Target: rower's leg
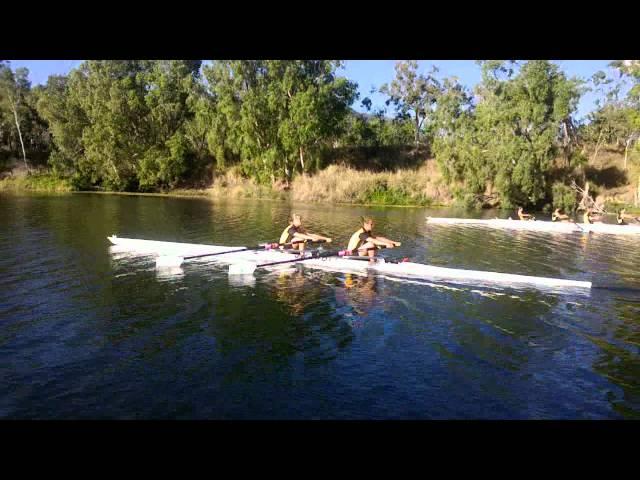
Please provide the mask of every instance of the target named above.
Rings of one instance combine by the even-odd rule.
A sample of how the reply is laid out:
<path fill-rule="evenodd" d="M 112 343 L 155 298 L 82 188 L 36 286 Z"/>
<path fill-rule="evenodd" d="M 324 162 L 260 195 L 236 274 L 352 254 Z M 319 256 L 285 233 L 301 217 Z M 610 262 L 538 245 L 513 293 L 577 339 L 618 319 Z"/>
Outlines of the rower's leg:
<path fill-rule="evenodd" d="M 360 248 L 358 251 L 358 255 L 361 256 L 368 256 L 371 258 L 374 256 L 375 252 L 375 246 L 373 243 L 369 242 L 365 242 Z"/>

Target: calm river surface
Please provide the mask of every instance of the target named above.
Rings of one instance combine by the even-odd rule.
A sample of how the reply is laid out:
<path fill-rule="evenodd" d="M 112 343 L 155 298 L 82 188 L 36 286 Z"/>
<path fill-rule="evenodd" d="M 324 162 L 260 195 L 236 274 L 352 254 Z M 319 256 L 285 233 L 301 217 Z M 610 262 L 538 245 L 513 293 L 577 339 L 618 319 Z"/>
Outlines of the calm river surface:
<path fill-rule="evenodd" d="M 233 282 L 224 267 L 208 263 L 186 263 L 178 273 L 157 272 L 152 257 L 118 257 L 110 252 L 107 235 L 136 238 L 236 246 L 277 240 L 292 208 L 287 203 L 87 194 L 0 196 L 0 418 L 235 419 L 619 419 L 640 417 L 640 237 L 590 234 L 554 234 L 426 225 L 425 216 L 473 216 L 453 209 L 382 208 L 316 205 L 297 205 L 308 229 L 331 236 L 336 246 L 345 245 L 361 214 L 374 215 L 379 233 L 402 242 L 402 247 L 382 254 L 434 265 L 593 281 L 591 292 L 557 293 L 533 289 L 495 288 L 350 275 L 297 267 L 284 273 L 256 271 L 254 282 Z M 483 216 L 505 216 L 509 212 L 483 212 Z"/>

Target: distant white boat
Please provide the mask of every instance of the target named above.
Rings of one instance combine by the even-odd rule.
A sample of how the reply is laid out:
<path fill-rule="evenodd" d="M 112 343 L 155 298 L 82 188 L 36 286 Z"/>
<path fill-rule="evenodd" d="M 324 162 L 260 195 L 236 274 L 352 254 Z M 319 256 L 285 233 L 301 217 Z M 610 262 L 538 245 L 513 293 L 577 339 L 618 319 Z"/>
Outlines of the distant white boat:
<path fill-rule="evenodd" d="M 461 225 L 485 227 L 499 229 L 508 229 L 557 233 L 596 233 L 622 235 L 640 235 L 640 225 L 620 225 L 599 223 L 589 224 L 571 222 L 527 221 L 503 219 L 476 219 L 454 218 L 427 217 L 427 222 L 432 224 L 447 225 Z"/>

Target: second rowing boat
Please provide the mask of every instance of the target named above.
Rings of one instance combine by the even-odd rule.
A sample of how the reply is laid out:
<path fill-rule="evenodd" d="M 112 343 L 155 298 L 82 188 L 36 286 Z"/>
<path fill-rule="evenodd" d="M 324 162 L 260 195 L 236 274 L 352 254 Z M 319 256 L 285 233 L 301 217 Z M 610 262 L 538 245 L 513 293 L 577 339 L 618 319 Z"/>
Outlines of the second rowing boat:
<path fill-rule="evenodd" d="M 502 219 L 478 219 L 456 218 L 427 217 L 427 222 L 431 224 L 446 225 L 460 225 L 501 229 L 508 229 L 543 232 L 558 233 L 594 233 L 624 235 L 640 235 L 640 226 L 636 225 L 619 225 L 599 223 L 589 224 L 569 222 L 529 221 Z"/>

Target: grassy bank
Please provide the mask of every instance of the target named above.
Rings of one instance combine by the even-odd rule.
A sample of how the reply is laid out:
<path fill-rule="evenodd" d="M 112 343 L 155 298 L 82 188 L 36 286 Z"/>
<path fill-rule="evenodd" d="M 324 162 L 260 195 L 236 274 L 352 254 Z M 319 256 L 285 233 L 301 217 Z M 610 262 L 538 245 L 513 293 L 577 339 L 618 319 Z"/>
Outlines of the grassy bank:
<path fill-rule="evenodd" d="M 312 175 L 305 174 L 296 177 L 287 190 L 281 185 L 260 185 L 251 179 L 245 178 L 232 169 L 217 176 L 206 193 L 215 198 L 241 198 L 278 199 L 314 203 L 389 205 L 410 206 L 444 205 L 450 203 L 452 199 L 447 188 L 440 185 L 440 177 L 433 162 L 427 162 L 418 168 L 399 169 L 393 172 L 375 172 L 336 165 L 332 165 Z"/>
<path fill-rule="evenodd" d="M 311 203 L 405 206 L 445 206 L 457 204 L 452 194 L 453 187 L 444 183 L 435 162 L 431 159 L 393 170 L 375 171 L 351 165 L 333 164 L 313 174 L 298 175 L 287 187 L 282 183 L 264 185 L 241 175 L 238 169 L 233 167 L 223 172 L 216 172 L 208 187 L 204 181 L 149 195 L 192 197 L 206 197 L 218 199 L 257 199 Z M 626 206 L 629 213 L 640 213 L 640 208 L 634 208 L 640 183 L 640 160 L 630 156 L 627 169 L 623 164 L 623 158 L 620 153 L 603 150 L 595 161 L 591 160 L 585 170 L 595 200 L 611 212 Z M 0 181 L 0 191 L 68 192 L 73 189 L 69 181 L 60 179 L 45 171 L 27 173 L 14 171 L 12 175 Z M 130 192 L 113 192 L 124 194 L 137 194 Z"/>
<path fill-rule="evenodd" d="M 302 175 L 294 179 L 291 188 L 293 201 L 352 204 L 393 205 L 412 205 L 421 206 L 449 204 L 452 200 L 448 189 L 440 184 L 440 177 L 433 162 L 427 162 L 418 168 L 399 169 L 394 172 L 374 172 L 336 165 L 332 165 L 314 175 Z"/>
<path fill-rule="evenodd" d="M 279 199 L 284 200 L 289 198 L 288 192 L 275 186 L 261 185 L 252 179 L 241 176 L 236 169 L 232 168 L 223 173 L 217 174 L 214 178 L 212 185 L 206 191 L 207 195 L 216 198 L 230 198 Z"/>
<path fill-rule="evenodd" d="M 70 182 L 65 179 L 60 179 L 53 175 L 48 173 L 37 173 L 23 176 L 9 177 L 0 180 L 0 191 L 6 191 L 19 192 L 23 191 L 42 192 L 56 192 L 54 193 L 70 192 L 72 189 Z"/>

